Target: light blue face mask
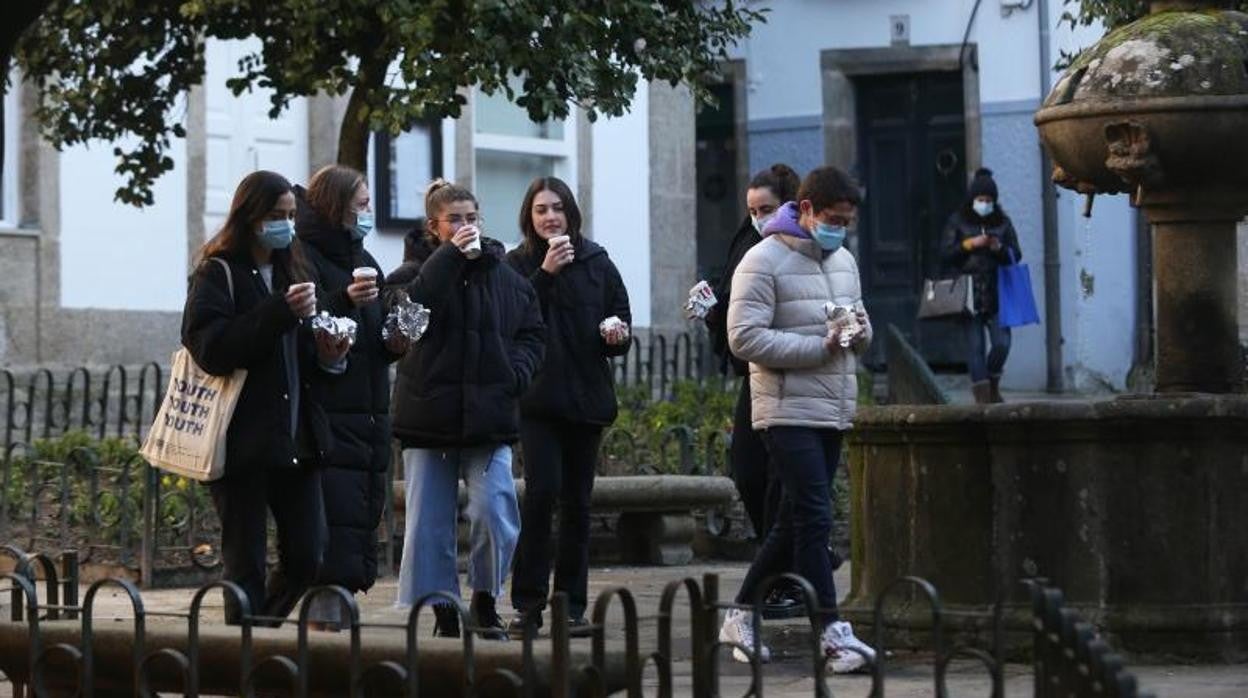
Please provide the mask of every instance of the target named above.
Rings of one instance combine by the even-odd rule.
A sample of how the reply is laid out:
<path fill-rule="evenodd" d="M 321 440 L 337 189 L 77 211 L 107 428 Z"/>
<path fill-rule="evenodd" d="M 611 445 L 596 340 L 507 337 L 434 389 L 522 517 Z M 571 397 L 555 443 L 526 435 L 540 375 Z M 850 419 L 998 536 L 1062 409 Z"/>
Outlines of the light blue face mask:
<path fill-rule="evenodd" d="M 820 248 L 826 252 L 831 252 L 840 248 L 843 244 L 847 231 L 844 226 L 834 226 L 821 222 L 817 222 L 813 235 Z"/>
<path fill-rule="evenodd" d="M 981 217 L 987 217 L 992 213 L 995 207 L 993 202 L 989 201 L 978 201 L 978 200 L 973 203 L 973 210 Z"/>
<path fill-rule="evenodd" d="M 295 235 L 294 222 L 289 219 L 263 221 L 262 230 L 259 240 L 262 245 L 271 250 L 288 248 Z"/>
<path fill-rule="evenodd" d="M 354 240 L 362 240 L 374 230 L 375 222 L 374 213 L 366 211 L 357 212 L 355 225 L 351 229 L 351 233 Z"/>

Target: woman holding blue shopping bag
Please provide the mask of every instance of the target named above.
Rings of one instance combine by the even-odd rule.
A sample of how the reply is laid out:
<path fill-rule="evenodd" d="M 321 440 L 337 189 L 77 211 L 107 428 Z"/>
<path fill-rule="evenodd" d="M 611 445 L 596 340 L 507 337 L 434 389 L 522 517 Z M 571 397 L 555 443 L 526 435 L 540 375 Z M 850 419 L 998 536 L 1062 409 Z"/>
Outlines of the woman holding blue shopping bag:
<path fill-rule="evenodd" d="M 973 282 L 974 312 L 966 320 L 968 336 L 968 365 L 972 381 L 972 391 L 977 403 L 1003 403 L 1000 391 L 1000 382 L 1011 344 L 1012 328 L 1002 321 L 999 294 L 999 271 L 1021 261 L 1022 253 L 1013 224 L 1000 205 L 997 185 L 990 170 L 985 168 L 977 171 L 971 183 L 965 204 L 951 216 L 944 231 L 942 248 L 945 263 L 954 270 L 971 276 Z"/>

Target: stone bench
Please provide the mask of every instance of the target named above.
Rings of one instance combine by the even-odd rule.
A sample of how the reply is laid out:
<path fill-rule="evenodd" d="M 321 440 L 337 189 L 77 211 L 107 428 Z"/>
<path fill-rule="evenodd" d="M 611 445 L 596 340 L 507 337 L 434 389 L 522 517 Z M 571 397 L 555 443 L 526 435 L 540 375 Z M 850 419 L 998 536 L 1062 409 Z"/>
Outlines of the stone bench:
<path fill-rule="evenodd" d="M 729 506 L 737 495 L 732 479 L 720 476 L 661 475 L 639 475 L 635 476 L 606 476 L 596 478 L 591 498 L 591 509 L 596 513 L 619 512 L 616 531 L 623 563 L 632 564 L 679 565 L 688 564 L 693 558 L 692 542 L 696 532 L 695 511 Z M 397 518 L 401 522 L 405 506 L 403 481 L 396 481 L 394 488 L 394 505 Z M 523 480 L 517 479 L 515 484 L 518 497 L 523 500 L 525 487 Z M 466 491 L 460 487 L 459 500 L 461 509 L 466 502 Z"/>

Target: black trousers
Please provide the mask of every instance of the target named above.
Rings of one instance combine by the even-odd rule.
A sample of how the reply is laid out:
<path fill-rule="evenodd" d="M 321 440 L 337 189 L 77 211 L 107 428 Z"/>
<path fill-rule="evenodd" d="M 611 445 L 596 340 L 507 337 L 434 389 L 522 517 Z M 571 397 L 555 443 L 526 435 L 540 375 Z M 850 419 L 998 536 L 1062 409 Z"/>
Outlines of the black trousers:
<path fill-rule="evenodd" d="M 286 618 L 319 574 L 328 539 L 328 533 L 321 487 L 320 473 L 318 469 L 271 467 L 260 462 L 230 469 L 227 476 L 208 485 L 222 527 L 221 542 L 224 579 L 238 584 L 246 592 L 253 616 Z M 271 511 L 277 529 L 279 562 L 272 574 L 267 574 L 267 515 Z M 225 619 L 228 624 L 239 624 L 242 611 L 230 593 L 225 595 Z"/>
<path fill-rule="evenodd" d="M 570 617 L 582 617 L 587 607 L 587 586 L 589 553 L 590 502 L 603 427 L 566 421 L 523 418 L 521 424 L 521 438 L 525 484 L 520 536 L 513 565 L 512 603 L 517 612 L 538 612 L 546 606 L 552 562 L 552 518 L 557 503 L 559 511 L 559 545 L 554 577 L 554 591 L 568 594 Z"/>
<path fill-rule="evenodd" d="M 737 603 L 753 604 L 765 581 L 774 575 L 794 571 L 808 581 L 815 590 L 825 621 L 837 620 L 837 606 L 832 561 L 827 549 L 832 527 L 832 504 L 830 490 L 834 474 L 840 460 L 842 433 L 836 430 L 786 426 L 774 426 L 765 432 L 767 447 L 782 481 L 782 498 L 777 518 L 749 569 L 736 598 Z"/>
<path fill-rule="evenodd" d="M 742 380 L 734 412 L 732 439 L 729 455 L 732 474 L 736 488 L 758 540 L 763 541 L 772 525 L 780 504 L 781 488 L 777 475 L 769 464 L 769 456 L 760 432 L 754 430 L 752 424 L 751 393 L 748 376 Z"/>

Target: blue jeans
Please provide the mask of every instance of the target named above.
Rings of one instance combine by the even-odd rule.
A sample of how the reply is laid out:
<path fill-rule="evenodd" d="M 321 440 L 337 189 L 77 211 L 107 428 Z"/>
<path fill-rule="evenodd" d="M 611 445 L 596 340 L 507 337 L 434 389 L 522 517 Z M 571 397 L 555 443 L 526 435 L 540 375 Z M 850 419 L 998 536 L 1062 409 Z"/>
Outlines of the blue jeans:
<path fill-rule="evenodd" d="M 976 383 L 1001 376 L 1010 350 L 1012 335 L 1011 328 L 1000 326 L 998 314 L 977 313 L 966 321 L 969 357 L 968 364 L 971 380 Z M 989 351 L 985 345 L 985 333 L 991 346 Z"/>
<path fill-rule="evenodd" d="M 511 468 L 513 454 L 509 445 L 455 449 L 404 449 L 402 453 L 405 475 L 406 512 L 405 533 L 398 585 L 398 606 L 411 606 L 424 595 L 437 591 L 459 596 L 457 557 L 458 482 L 462 476 L 468 489 L 467 515 L 470 525 L 471 548 L 468 567 L 468 581 L 472 590 L 486 592 L 497 598 L 503 594 L 505 578 L 510 569 L 520 529 L 520 516 Z"/>
<path fill-rule="evenodd" d="M 744 579 L 736 598 L 736 603 L 753 604 L 762 588 L 762 584 L 771 576 L 792 571 L 806 579 L 815 590 L 825 623 L 838 618 L 832 563 L 827 550 L 832 527 L 831 483 L 840 459 L 842 432 L 832 429 L 785 426 L 774 426 L 763 432 L 763 439 L 782 485 L 782 491 L 778 514 Z"/>

